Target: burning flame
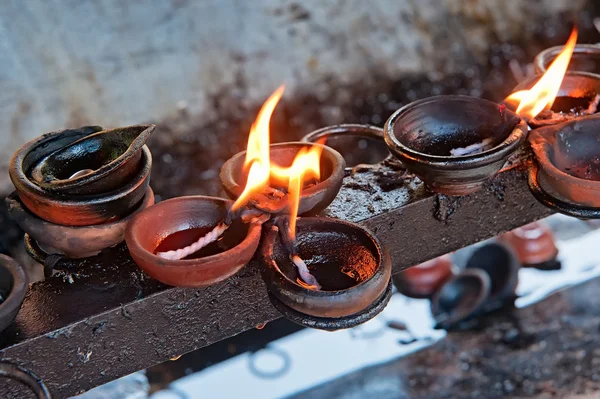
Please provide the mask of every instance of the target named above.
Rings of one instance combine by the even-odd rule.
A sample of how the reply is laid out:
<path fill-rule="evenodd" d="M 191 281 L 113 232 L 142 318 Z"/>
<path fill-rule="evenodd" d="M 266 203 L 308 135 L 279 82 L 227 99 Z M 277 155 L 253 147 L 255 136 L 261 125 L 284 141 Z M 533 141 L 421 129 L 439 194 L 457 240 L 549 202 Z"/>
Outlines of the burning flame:
<path fill-rule="evenodd" d="M 287 194 L 290 212 L 290 238 L 295 239 L 296 221 L 299 205 L 301 192 L 306 181 L 320 179 L 320 159 L 323 147 L 319 145 L 301 149 L 289 167 L 284 167 L 270 162 L 269 148 L 270 142 L 269 122 L 275 108 L 283 94 L 285 87 L 281 86 L 270 96 L 262 107 L 250 131 L 247 147 L 247 152 L 244 166 L 248 171 L 248 176 L 245 188 L 232 207 L 232 211 L 238 209 L 249 201 L 253 194 L 264 192 L 273 184 L 279 187 L 287 187 Z M 324 139 L 318 143 L 324 145 Z"/>
<path fill-rule="evenodd" d="M 286 86 L 282 85 L 272 94 L 263 105 L 255 121 L 251 127 L 248 141 L 244 169 L 248 168 L 248 177 L 245 188 L 242 193 L 232 206 L 232 210 L 237 210 L 248 201 L 253 193 L 260 192 L 263 188 L 269 184 L 270 172 L 270 160 L 269 149 L 270 141 L 269 122 L 275 108 L 283 94 Z"/>
<path fill-rule="evenodd" d="M 519 91 L 512 94 L 506 98 L 506 102 L 518 102 L 519 104 L 516 113 L 521 116 L 528 119 L 532 119 L 545 109 L 549 109 L 552 105 L 558 93 L 571 58 L 577 41 L 577 29 L 573 28 L 570 36 L 562 51 L 559 54 L 552 62 L 542 77 L 531 89 Z"/>

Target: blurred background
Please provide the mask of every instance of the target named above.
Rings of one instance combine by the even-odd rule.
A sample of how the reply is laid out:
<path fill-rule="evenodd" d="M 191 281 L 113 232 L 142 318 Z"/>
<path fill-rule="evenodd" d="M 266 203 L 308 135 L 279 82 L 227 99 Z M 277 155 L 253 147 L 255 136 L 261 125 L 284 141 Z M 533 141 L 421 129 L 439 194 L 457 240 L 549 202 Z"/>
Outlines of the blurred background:
<path fill-rule="evenodd" d="M 159 125 L 148 144 L 154 157 L 151 185 L 159 199 L 192 194 L 222 195 L 217 173 L 225 160 L 245 147 L 248 130 L 265 98 L 283 82 L 287 90 L 273 117 L 272 141 L 294 140 L 317 128 L 338 123 L 368 123 L 380 126 L 398 108 L 417 99 L 440 94 L 463 94 L 501 101 L 519 81 L 533 73 L 532 60 L 541 49 L 565 43 L 575 21 L 580 29 L 579 43 L 600 43 L 599 3 L 594 0 L 309 0 L 95 1 L 10 1 L 0 3 L 0 136 L 0 193 L 3 197 L 13 191 L 6 171 L 11 155 L 19 146 L 45 132 L 89 124 L 111 127 L 150 122 Z M 221 397 L 276 398 L 298 394 L 303 398 L 400 397 L 411 381 L 392 378 L 411 368 L 410 364 L 372 371 L 363 368 L 388 362 L 443 339 L 445 332 L 433 331 L 427 303 L 396 295 L 384 314 L 363 327 L 333 334 L 304 330 L 282 319 L 259 330 L 251 331 L 85 394 L 84 398 L 190 398 Z M 595 226 L 562 218 L 553 226 L 572 257 L 562 261 L 569 266 L 546 285 L 524 285 L 523 294 L 534 295 L 520 307 L 538 300 L 560 285 L 593 277 L 600 260 L 573 255 L 592 250 L 597 239 L 571 239 L 594 233 Z M 1 200 L 0 225 L 0 251 L 27 263 L 33 275 L 38 272 L 22 251 L 22 232 L 8 218 Z M 325 388 L 309 389 L 358 370 L 364 370 Z M 388 328 L 387 321 L 399 319 L 409 330 L 400 331 Z M 324 356 L 321 368 L 313 365 L 320 353 Z"/>

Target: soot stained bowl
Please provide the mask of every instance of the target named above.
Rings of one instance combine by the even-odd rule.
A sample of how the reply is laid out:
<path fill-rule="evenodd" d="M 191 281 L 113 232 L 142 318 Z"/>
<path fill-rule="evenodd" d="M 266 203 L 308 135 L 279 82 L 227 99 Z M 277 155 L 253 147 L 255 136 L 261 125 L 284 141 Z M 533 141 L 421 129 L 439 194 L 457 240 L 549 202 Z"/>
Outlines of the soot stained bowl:
<path fill-rule="evenodd" d="M 115 190 L 128 182 L 137 173 L 142 155 L 142 148 L 154 129 L 156 125 L 138 125 L 100 131 L 80 138 L 69 144 L 50 152 L 44 150 L 44 155 L 41 159 L 28 153 L 37 146 L 42 145 L 46 142 L 45 138 L 39 138 L 25 145 L 17 154 L 15 161 L 15 167 L 26 173 L 28 178 L 43 189 L 53 192 L 75 195 L 87 195 L 104 193 Z"/>
<path fill-rule="evenodd" d="M 466 263 L 466 270 L 475 269 L 482 270 L 488 274 L 490 282 L 490 289 L 489 296 L 485 301 L 483 308 L 486 311 L 491 311 L 500 308 L 514 300 L 516 295 L 516 289 L 518 282 L 518 273 L 520 265 L 512 249 L 508 246 L 499 242 L 492 242 L 480 246 L 473 251 Z"/>
<path fill-rule="evenodd" d="M 574 49 L 572 57 L 569 63 L 568 70 L 581 72 L 592 73 L 600 76 L 600 46 L 592 44 L 577 44 Z M 563 46 L 556 46 L 544 50 L 537 55 L 534 60 L 535 72 L 542 75 L 550 64 L 563 49 Z"/>
<path fill-rule="evenodd" d="M 436 321 L 436 328 L 441 328 L 448 329 L 454 327 L 460 322 L 465 321 L 481 312 L 484 304 L 490 292 L 491 283 L 489 275 L 485 271 L 478 269 L 466 269 L 446 282 L 434 295 L 431 300 L 431 311 Z"/>
<path fill-rule="evenodd" d="M 346 163 L 346 169 L 351 169 L 356 166 L 361 165 L 372 165 L 380 163 L 387 158 L 390 154 L 383 138 L 383 129 L 371 125 L 351 124 L 342 124 L 322 128 L 314 131 L 303 137 L 301 141 L 304 142 L 316 143 L 326 138 L 325 144 L 337 151 L 342 155 Z"/>
<path fill-rule="evenodd" d="M 554 208 L 560 212 L 583 218 L 590 217 L 600 217 L 599 209 L 600 203 L 600 115 L 582 118 L 566 123 L 539 128 L 532 131 L 529 138 L 536 162 L 531 164 L 529 176 L 530 189 L 535 196 L 545 204 Z"/>
<path fill-rule="evenodd" d="M 69 258 L 82 258 L 96 255 L 103 249 L 115 246 L 124 240 L 126 227 L 135 215 L 154 204 L 154 193 L 149 187 L 143 199 L 131 213 L 122 218 L 112 222 L 88 226 L 65 226 L 51 223 L 38 217 L 23 206 L 16 193 L 12 193 L 6 200 L 10 216 L 28 234 L 39 244 L 59 251 Z"/>
<path fill-rule="evenodd" d="M 224 220 L 232 202 L 220 198 L 200 196 L 189 196 L 170 199 L 159 203 L 139 213 L 128 225 L 125 238 L 129 251 L 136 264 L 150 276 L 163 283 L 174 286 L 187 287 L 202 287 L 215 284 L 233 275 L 249 262 L 258 247 L 261 231 L 261 223 L 244 224 L 237 218 L 220 239 L 194 254 L 180 260 L 170 260 L 159 257 L 156 253 L 182 248 L 195 242 L 199 237 L 203 236 Z"/>
<path fill-rule="evenodd" d="M 431 97 L 411 103 L 395 112 L 385 124 L 384 133 L 385 140 L 391 152 L 405 165 L 407 169 L 418 176 L 435 192 L 450 195 L 465 195 L 476 191 L 499 171 L 508 159 L 524 141 L 527 133 L 527 124 L 506 107 L 486 100 L 465 96 L 454 95 Z"/>
<path fill-rule="evenodd" d="M 296 267 L 290 260 L 289 249 L 276 228 L 266 229 L 260 251 L 263 266 L 261 272 L 273 304 L 284 316 L 297 323 L 313 328 L 332 330 L 351 327 L 371 319 L 385 307 L 391 295 L 391 262 L 388 254 L 376 238 L 364 228 L 355 224 L 339 220 L 317 217 L 302 217 L 297 220 L 297 252 L 321 286 L 320 290 L 309 289 L 302 284 Z"/>
<path fill-rule="evenodd" d="M 144 196 L 149 186 L 152 158 L 148 147 L 144 145 L 141 151 L 142 156 L 136 172 L 130 180 L 116 190 L 100 194 L 84 195 L 68 195 L 60 193 L 54 193 L 43 189 L 28 179 L 23 174 L 18 176 L 12 172 L 16 163 L 11 161 L 11 179 L 17 190 L 18 196 L 28 210 L 43 219 L 52 223 L 68 226 L 87 226 L 111 222 L 128 215 L 140 202 Z"/>
<path fill-rule="evenodd" d="M 322 150 L 320 166 L 321 178 L 315 185 L 302 189 L 298 214 L 302 215 L 309 214 L 315 214 L 326 208 L 335 198 L 341 187 L 344 175 L 345 162 L 342 156 L 336 151 L 324 145 L 299 142 L 271 144 L 270 149 L 271 162 L 283 167 L 287 167 L 291 165 L 295 157 L 302 148 L 308 149 L 314 146 L 321 146 Z M 224 163 L 220 173 L 220 178 L 225 191 L 230 198 L 237 199 L 243 191 L 247 178 L 247 173 L 244 169 L 246 151 L 237 154 Z M 278 201 L 267 200 L 268 206 L 263 208 L 260 200 L 255 204 L 256 208 L 271 212 L 271 204 Z M 289 214 L 289 206 L 285 205 L 275 213 Z M 285 201 L 286 196 L 279 201 Z"/>
<path fill-rule="evenodd" d="M 5 255 L 0 254 L 0 332 L 8 327 L 17 314 L 25 297 L 28 287 L 29 281 L 27 275 L 22 267 L 13 259 Z"/>

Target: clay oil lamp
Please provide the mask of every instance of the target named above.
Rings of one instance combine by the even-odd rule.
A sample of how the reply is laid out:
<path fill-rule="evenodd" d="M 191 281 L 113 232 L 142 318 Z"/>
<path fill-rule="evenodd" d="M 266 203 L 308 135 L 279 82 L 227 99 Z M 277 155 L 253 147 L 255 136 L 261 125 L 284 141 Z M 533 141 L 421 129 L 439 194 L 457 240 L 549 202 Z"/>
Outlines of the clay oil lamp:
<path fill-rule="evenodd" d="M 579 71 L 594 74 L 600 76 L 600 45 L 594 44 L 577 44 L 574 48 L 570 63 L 568 69 L 572 71 Z M 563 46 L 556 46 L 544 50 L 537 55 L 534 60 L 534 65 L 536 73 L 542 74 L 546 72 L 552 62 L 563 50 Z"/>
<path fill-rule="evenodd" d="M 301 142 L 317 143 L 321 142 L 325 139 L 325 144 L 337 151 L 342 155 L 346 163 L 346 171 L 351 172 L 355 167 L 366 168 L 384 161 L 390 154 L 383 138 L 383 129 L 374 126 L 357 124 L 340 124 L 342 125 L 329 126 L 313 131 L 302 138 Z"/>
<path fill-rule="evenodd" d="M 436 96 L 411 103 L 395 112 L 385 124 L 384 133 L 385 140 L 391 152 L 405 165 L 408 170 L 421 178 L 432 191 L 449 195 L 465 195 L 476 191 L 502 168 L 509 156 L 515 152 L 524 141 L 527 133 L 527 125 L 514 113 L 503 106 L 486 100 L 464 96 Z"/>
<path fill-rule="evenodd" d="M 29 388 L 32 393 L 34 394 L 37 399 L 52 399 L 51 393 L 47 387 L 39 377 L 30 371 L 22 367 L 5 360 L 0 360 L 0 378 L 5 378 L 13 380 Z"/>
<path fill-rule="evenodd" d="M 0 255 L 0 332 L 7 328 L 16 316 L 26 295 L 28 284 L 28 278 L 23 268 L 13 259 L 5 255 Z"/>
<path fill-rule="evenodd" d="M 125 237 L 125 229 L 130 220 L 138 213 L 154 204 L 154 194 L 149 187 L 143 199 L 131 213 L 119 219 L 106 223 L 87 226 L 67 226 L 51 223 L 37 216 L 26 208 L 17 195 L 13 193 L 6 198 L 9 214 L 26 233 L 26 247 L 32 249 L 28 251 L 38 263 L 43 263 L 48 254 L 59 253 L 70 259 L 75 259 L 88 257 L 98 254 L 101 250 L 112 247 L 122 242 Z"/>
<path fill-rule="evenodd" d="M 528 121 L 530 128 L 536 128 L 565 122 L 596 113 L 600 104 L 600 75 L 577 71 L 566 72 L 576 47 L 577 31 L 574 29 L 567 43 L 559 54 L 554 58 L 543 75 L 534 76 L 522 82 L 515 88 L 513 93 L 505 99 L 505 103 L 519 115 Z"/>
<path fill-rule="evenodd" d="M 491 242 L 486 244 L 479 246 L 470 254 L 465 266 L 466 270 L 474 269 L 483 271 L 489 276 L 490 286 L 490 292 L 481 309 L 486 312 L 498 309 L 508 304 L 513 303 L 516 296 L 516 289 L 518 282 L 518 273 L 520 265 L 512 249 L 508 246 L 500 242 Z"/>
<path fill-rule="evenodd" d="M 321 217 L 301 217 L 295 221 L 285 216 L 281 216 L 265 230 L 260 252 L 263 265 L 261 271 L 272 303 L 286 318 L 303 326 L 331 331 L 355 326 L 369 320 L 383 310 L 391 297 L 391 262 L 387 253 L 375 236 L 365 229 L 353 223 Z"/>
<path fill-rule="evenodd" d="M 549 226 L 545 222 L 541 221 L 522 226 L 503 235 L 499 238 L 508 245 L 512 247 L 519 261 L 523 267 L 530 267 L 542 270 L 558 270 L 561 266 L 560 261 L 557 260 L 558 250 L 556 246 L 553 233 Z"/>
<path fill-rule="evenodd" d="M 413 298 L 430 298 L 453 274 L 453 263 L 450 255 L 447 254 L 412 267 L 392 276 L 392 280 L 399 292 L 406 296 Z"/>
<path fill-rule="evenodd" d="M 86 127 L 49 133 L 31 141 L 19 149 L 11 159 L 9 173 L 11 179 L 23 204 L 30 212 L 51 223 L 69 226 L 86 226 L 110 222 L 129 214 L 139 205 L 148 190 L 152 160 L 150 151 L 143 143 L 155 127 L 151 125 L 104 131 L 99 127 Z"/>
<path fill-rule="evenodd" d="M 141 212 L 133 218 L 126 231 L 126 242 L 130 253 L 137 265 L 153 278 L 168 285 L 186 287 L 201 287 L 214 284 L 233 275 L 249 262 L 258 247 L 262 222 L 250 214 L 250 220 L 244 220 L 240 217 L 228 220 L 233 202 L 219 198 L 199 196 L 188 196 L 165 200 Z"/>
<path fill-rule="evenodd" d="M 446 282 L 433 296 L 431 300 L 431 311 L 435 321 L 435 328 L 450 329 L 468 321 L 481 312 L 486 300 L 489 295 L 491 287 L 490 277 L 486 272 L 480 269 L 468 269 L 463 271 Z"/>
<path fill-rule="evenodd" d="M 595 115 L 560 124 L 536 129 L 531 132 L 529 139 L 534 155 L 534 160 L 530 163 L 529 174 L 529 187 L 534 196 L 545 205 L 559 212 L 583 219 L 596 219 L 600 217 L 600 115 Z"/>

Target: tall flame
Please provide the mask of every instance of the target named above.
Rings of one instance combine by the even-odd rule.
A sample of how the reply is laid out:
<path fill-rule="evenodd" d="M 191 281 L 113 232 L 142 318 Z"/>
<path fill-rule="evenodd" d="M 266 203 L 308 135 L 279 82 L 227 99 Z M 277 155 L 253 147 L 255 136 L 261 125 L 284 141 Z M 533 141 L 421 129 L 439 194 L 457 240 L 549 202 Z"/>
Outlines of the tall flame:
<path fill-rule="evenodd" d="M 571 58 L 577 41 L 577 29 L 574 27 L 568 40 L 563 49 L 559 54 L 552 62 L 542 77 L 531 89 L 519 91 L 512 94 L 506 98 L 506 102 L 520 102 L 516 112 L 520 116 L 528 119 L 532 119 L 545 109 L 549 109 L 552 105 L 557 95 L 568 67 Z"/>
<path fill-rule="evenodd" d="M 269 153 L 270 139 L 269 123 L 275 108 L 282 96 L 285 89 L 283 84 L 271 95 L 263 105 L 255 121 L 251 127 L 248 142 L 244 168 L 248 170 L 248 176 L 245 188 L 233 205 L 232 210 L 238 209 L 248 201 L 252 194 L 260 190 L 269 184 L 270 172 L 270 157 Z"/>
<path fill-rule="evenodd" d="M 292 164 L 289 168 L 282 168 L 276 165 L 272 165 L 271 172 L 271 176 L 278 180 L 283 181 L 287 180 L 288 194 L 288 199 L 290 214 L 289 237 L 295 241 L 296 223 L 298 212 L 301 192 L 305 181 L 313 179 L 320 180 L 320 159 L 323 147 L 320 145 L 314 145 L 310 149 L 302 148 L 297 154 Z"/>
<path fill-rule="evenodd" d="M 282 84 L 265 102 L 250 130 L 244 167 L 248 172 L 247 182 L 242 193 L 232 206 L 232 210 L 238 209 L 249 201 L 253 194 L 259 193 L 271 185 L 281 188 L 287 187 L 287 199 L 290 212 L 290 229 L 289 234 L 290 238 L 295 239 L 296 221 L 298 213 L 301 192 L 305 181 L 320 178 L 320 159 L 323 147 L 319 144 L 309 148 L 302 148 L 298 153 L 289 167 L 283 167 L 270 162 L 270 139 L 269 122 L 276 106 L 283 94 L 285 88 Z M 318 143 L 324 144 L 325 138 Z"/>

